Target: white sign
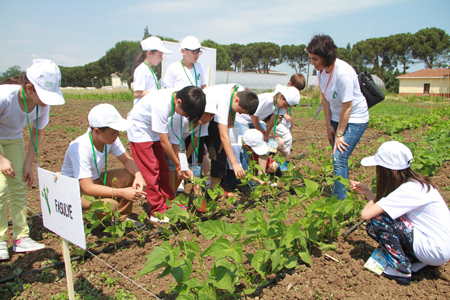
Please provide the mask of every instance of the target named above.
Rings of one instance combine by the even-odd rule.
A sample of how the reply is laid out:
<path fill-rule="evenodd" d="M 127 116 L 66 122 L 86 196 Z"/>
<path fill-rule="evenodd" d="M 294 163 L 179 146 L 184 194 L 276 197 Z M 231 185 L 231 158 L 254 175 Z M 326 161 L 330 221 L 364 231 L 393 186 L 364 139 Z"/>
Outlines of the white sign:
<path fill-rule="evenodd" d="M 207 86 L 215 85 L 216 79 L 216 49 L 205 47 L 201 48 L 202 53 L 197 61 L 202 64 L 203 68 L 204 74 L 207 78 Z M 181 61 L 183 57 L 181 53 L 180 44 L 175 42 L 163 41 L 165 47 L 169 49 L 173 53 L 169 54 L 164 54 L 164 59 L 162 62 L 162 78 L 164 78 L 165 73 L 169 65 L 175 62 Z"/>
<path fill-rule="evenodd" d="M 45 227 L 63 238 L 86 250 L 86 245 L 82 210 L 81 206 L 79 180 L 51 172 L 38 167 L 39 185 L 39 190 L 41 201 L 41 209 L 44 227 Z"/>

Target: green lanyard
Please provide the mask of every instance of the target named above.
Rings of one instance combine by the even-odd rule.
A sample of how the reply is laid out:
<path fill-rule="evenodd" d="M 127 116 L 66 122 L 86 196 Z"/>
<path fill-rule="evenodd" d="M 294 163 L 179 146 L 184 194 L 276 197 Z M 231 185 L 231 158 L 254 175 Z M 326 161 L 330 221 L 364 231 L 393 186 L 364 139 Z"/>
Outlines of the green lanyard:
<path fill-rule="evenodd" d="M 107 147 L 106 143 L 104 144 L 105 162 L 105 171 L 104 178 L 103 180 L 100 176 L 100 172 L 99 172 L 96 160 L 96 156 L 93 142 L 91 134 L 91 130 L 89 133 L 89 136 L 92 148 L 94 159 L 95 166 L 98 174 L 100 178 L 104 185 L 106 185 L 107 171 L 107 155 L 108 155 L 107 151 Z"/>
<path fill-rule="evenodd" d="M 32 133 L 30 124 L 29 119 L 27 106 L 25 94 L 23 87 L 22 89 L 22 93 L 27 119 L 28 128 L 30 133 L 30 137 L 33 147 L 35 151 L 36 156 L 36 160 L 38 160 L 38 118 L 38 105 L 35 106 L 36 112 L 36 140 L 35 144 L 32 138 Z"/>
<path fill-rule="evenodd" d="M 172 95 L 172 101 L 171 112 L 171 128 L 173 133 L 178 139 L 180 143 L 179 145 L 180 149 L 181 151 L 182 149 L 182 126 L 183 118 L 184 117 L 180 116 L 180 137 L 174 132 L 173 125 L 174 107 L 174 97 L 175 91 Z"/>
<path fill-rule="evenodd" d="M 233 127 L 235 122 L 235 117 L 236 113 L 232 110 L 232 103 L 234 96 L 234 95 L 238 88 L 238 85 L 236 85 L 233 87 L 233 91 L 230 99 L 230 112 L 231 112 Z"/>
<path fill-rule="evenodd" d="M 149 68 L 152 75 L 154 79 L 155 84 L 158 90 L 160 89 L 159 84 L 158 86 L 157 78 L 152 68 L 144 61 L 144 64 L 147 65 L 148 69 Z"/>
<path fill-rule="evenodd" d="M 186 69 L 181 59 L 181 64 L 186 75 L 188 79 L 192 86 L 194 86 L 194 85 L 191 80 L 186 71 Z M 197 86 L 198 87 L 196 70 L 195 68 L 195 64 L 193 64 L 194 71 L 195 77 L 195 86 Z"/>
<path fill-rule="evenodd" d="M 200 143 L 201 133 L 201 124 L 199 124 L 199 134 L 198 139 L 197 146 L 195 146 L 194 141 L 193 127 L 193 123 L 191 123 L 191 142 L 193 146 L 194 150 L 196 163 L 198 162 L 198 156 Z"/>
<path fill-rule="evenodd" d="M 276 129 L 278 121 L 279 111 L 281 109 L 278 109 L 277 112 L 277 114 L 274 121 L 274 136 L 276 136 Z M 278 92 L 275 96 L 275 108 L 277 105 L 277 100 Z"/>

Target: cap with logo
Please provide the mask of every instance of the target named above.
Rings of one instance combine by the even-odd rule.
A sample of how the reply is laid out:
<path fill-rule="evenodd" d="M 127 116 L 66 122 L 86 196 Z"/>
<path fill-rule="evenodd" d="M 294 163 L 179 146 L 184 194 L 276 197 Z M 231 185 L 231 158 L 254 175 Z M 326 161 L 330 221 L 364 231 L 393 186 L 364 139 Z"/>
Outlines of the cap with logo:
<path fill-rule="evenodd" d="M 258 155 L 263 155 L 267 154 L 269 150 L 267 144 L 265 143 L 263 135 L 259 130 L 255 129 L 249 129 L 244 133 L 243 138 L 243 142 L 253 149 L 253 151 Z"/>
<path fill-rule="evenodd" d="M 361 160 L 361 165 L 366 166 L 381 166 L 393 170 L 403 170 L 409 168 L 411 165 L 413 157 L 411 150 L 403 144 L 397 141 L 389 141 L 384 143 L 383 143 L 377 151 L 374 156 L 366 157 Z"/>
<path fill-rule="evenodd" d="M 44 59 L 35 59 L 30 67 L 26 71 L 26 76 L 33 85 L 39 98 L 44 104 L 49 105 L 61 105 L 65 103 L 65 101 L 60 89 L 61 81 L 61 73 L 59 67 L 55 63 L 50 60 Z"/>
<path fill-rule="evenodd" d="M 99 104 L 91 109 L 88 115 L 88 119 L 90 127 L 94 128 L 98 128 L 109 127 L 116 130 L 121 131 L 126 131 L 130 128 L 130 123 L 120 115 L 120 114 L 113 105 L 109 104 Z"/>
<path fill-rule="evenodd" d="M 292 107 L 298 105 L 300 100 L 300 93 L 298 89 L 294 87 L 289 87 L 278 84 L 275 89 L 275 93 L 281 93 L 284 97 L 289 105 L 290 106 Z"/>
<path fill-rule="evenodd" d="M 203 48 L 202 47 L 199 41 L 196 37 L 192 36 L 187 36 L 181 41 L 180 48 L 182 49 L 195 50 L 201 48 Z"/>
<path fill-rule="evenodd" d="M 140 44 L 142 48 L 143 51 L 155 50 L 163 52 L 168 54 L 172 53 L 171 51 L 164 46 L 164 44 L 160 38 L 153 36 L 151 36 L 141 41 Z"/>

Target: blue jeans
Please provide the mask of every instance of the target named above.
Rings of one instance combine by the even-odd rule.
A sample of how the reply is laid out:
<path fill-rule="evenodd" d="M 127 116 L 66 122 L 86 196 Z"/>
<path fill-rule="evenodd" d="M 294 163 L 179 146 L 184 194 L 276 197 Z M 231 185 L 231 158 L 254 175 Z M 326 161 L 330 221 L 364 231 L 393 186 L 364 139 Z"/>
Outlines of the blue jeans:
<path fill-rule="evenodd" d="M 333 154 L 334 175 L 341 176 L 344 178 L 348 178 L 348 159 L 357 144 L 364 133 L 367 127 L 368 123 L 348 123 L 344 133 L 344 141 L 350 146 L 346 146 L 347 150 L 342 153 L 338 150 Z M 333 196 L 337 196 L 338 199 L 343 200 L 347 197 L 348 188 L 344 188 L 344 186 L 342 183 L 336 182 L 333 188 Z M 338 123 L 331 120 L 332 127 L 337 131 Z"/>
<path fill-rule="evenodd" d="M 255 128 L 253 124 L 254 123 L 243 123 L 235 122 L 235 128 L 238 128 L 239 130 L 239 134 L 243 136 L 247 130 Z M 244 170 L 248 170 L 249 164 L 249 159 L 245 148 L 243 146 L 240 153 L 240 159 L 242 167 Z"/>

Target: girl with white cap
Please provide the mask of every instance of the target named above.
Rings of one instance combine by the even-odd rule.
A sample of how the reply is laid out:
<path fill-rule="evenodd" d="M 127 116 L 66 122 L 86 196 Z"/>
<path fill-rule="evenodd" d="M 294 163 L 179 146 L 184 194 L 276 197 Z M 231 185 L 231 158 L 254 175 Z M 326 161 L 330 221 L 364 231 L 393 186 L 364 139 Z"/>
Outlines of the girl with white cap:
<path fill-rule="evenodd" d="M 160 89 L 160 86 L 155 72 L 152 67 L 158 65 L 163 59 L 163 54 L 170 54 L 172 52 L 166 48 L 160 38 L 153 36 L 151 36 L 140 42 L 142 51 L 137 57 L 134 69 L 133 79 L 134 97 L 135 95 L 134 105 L 144 96 L 152 91 Z"/>
<path fill-rule="evenodd" d="M 31 186 L 34 180 L 32 169 L 32 163 L 38 156 L 38 147 L 42 140 L 43 129 L 49 122 L 50 105 L 61 105 L 65 103 L 64 99 L 60 90 L 61 74 L 57 65 L 49 60 L 35 59 L 32 66 L 28 68 L 25 75 L 5 80 L 0 87 L 0 213 L 0 260 L 9 259 L 6 231 L 8 227 L 7 220 L 7 204 L 9 196 L 10 212 L 13 223 L 13 252 L 25 252 L 43 249 L 45 245 L 36 242 L 29 237 L 29 229 L 27 223 L 27 211 L 26 194 L 27 186 Z M 22 130 L 27 125 L 30 133 L 30 142 L 26 155 L 25 153 Z"/>
<path fill-rule="evenodd" d="M 403 285 L 409 285 L 412 279 L 411 274 L 427 266 L 441 266 L 450 259 L 450 210 L 440 194 L 428 178 L 415 172 L 410 168 L 413 156 L 409 148 L 395 140 L 383 143 L 374 156 L 365 158 L 360 162 L 364 166 L 376 166 L 376 197 L 372 192 L 370 188 L 359 182 L 350 181 L 351 187 L 356 193 L 365 195 L 368 201 L 361 213 L 361 219 L 369 221 L 366 230 L 370 237 L 379 243 L 389 264 L 382 274 L 386 277 L 392 279 Z"/>

